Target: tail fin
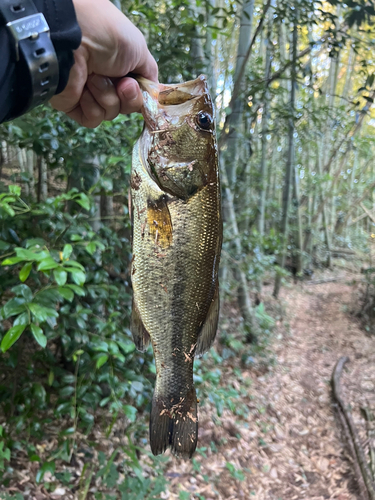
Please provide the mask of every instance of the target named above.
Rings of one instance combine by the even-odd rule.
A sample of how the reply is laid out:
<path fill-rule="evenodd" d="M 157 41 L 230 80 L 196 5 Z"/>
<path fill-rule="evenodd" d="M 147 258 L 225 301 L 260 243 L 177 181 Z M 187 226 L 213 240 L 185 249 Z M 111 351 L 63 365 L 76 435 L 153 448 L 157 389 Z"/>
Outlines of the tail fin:
<path fill-rule="evenodd" d="M 196 389 L 192 387 L 184 398 L 182 398 L 176 405 L 160 395 L 153 397 L 150 424 L 150 442 L 152 453 L 156 455 L 163 453 L 169 446 L 173 454 L 184 459 L 191 458 L 196 448 L 197 442 L 198 426 Z"/>

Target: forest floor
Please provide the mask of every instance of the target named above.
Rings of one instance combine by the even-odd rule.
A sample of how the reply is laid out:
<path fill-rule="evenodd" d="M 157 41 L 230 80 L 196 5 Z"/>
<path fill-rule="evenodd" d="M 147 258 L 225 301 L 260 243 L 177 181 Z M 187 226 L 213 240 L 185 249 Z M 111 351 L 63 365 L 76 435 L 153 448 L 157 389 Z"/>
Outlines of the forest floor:
<path fill-rule="evenodd" d="M 168 488 L 159 498 L 166 500 L 322 500 L 360 500 L 352 465 L 344 443 L 342 431 L 335 415 L 330 386 L 332 371 L 338 359 L 345 354 L 350 359 L 341 381 L 346 402 L 350 404 L 362 442 L 367 440 L 366 423 L 359 408 L 368 408 L 375 416 L 375 337 L 367 334 L 351 309 L 359 309 L 363 275 L 337 271 L 316 276 L 313 280 L 283 287 L 279 302 L 273 299 L 270 290 L 265 289 L 266 310 L 277 320 L 266 350 L 249 357 L 249 346 L 243 348 L 238 311 L 230 304 L 224 304 L 219 337 L 237 339 L 238 354 L 217 341 L 212 352 L 197 363 L 196 374 L 202 378 L 197 385 L 200 400 L 198 450 L 191 461 L 182 461 L 170 456 L 164 467 Z M 78 500 L 82 497 L 77 492 L 84 470 L 81 462 L 65 467 L 75 474 L 77 484 L 74 489 L 60 485 L 51 494 L 34 480 L 39 464 L 29 462 L 25 461 L 12 464 L 22 482 L 12 481 L 8 493 L 21 492 L 23 497 L 32 500 Z M 96 434 L 95 440 L 108 455 L 116 448 L 116 437 Z M 82 499 L 94 500 L 96 490 L 94 479 Z M 156 470 L 144 467 L 150 477 L 155 476 Z M 116 486 L 110 491 L 115 494 L 104 498 L 116 498 Z M 39 442 L 39 447 L 50 446 Z"/>
<path fill-rule="evenodd" d="M 214 422 L 212 416 L 216 412 L 210 404 L 205 404 L 199 411 L 200 424 L 198 452 L 193 462 L 184 462 L 173 459 L 168 469 L 169 491 L 162 497 L 168 499 L 189 499 L 196 498 L 228 500 L 242 499 L 271 500 L 327 499 L 350 500 L 359 498 L 353 469 L 334 410 L 331 394 L 330 381 L 333 369 L 338 359 L 345 354 L 351 358 L 341 382 L 345 398 L 353 410 L 353 416 L 362 440 L 366 441 L 366 425 L 360 411 L 361 406 L 369 408 L 375 414 L 375 337 L 368 336 L 350 310 L 358 300 L 358 283 L 353 275 L 336 273 L 334 282 L 306 282 L 283 289 L 281 297 L 285 309 L 284 318 L 277 323 L 275 336 L 268 347 L 275 360 L 265 369 L 241 369 L 241 376 L 233 373 L 234 359 L 224 363 L 222 379 L 236 390 L 247 387 L 247 396 L 237 403 L 238 408 L 244 403 L 248 408 L 247 415 L 241 417 L 234 411 L 224 410 L 222 416 Z M 323 278 L 328 279 L 333 276 L 325 273 Z"/>

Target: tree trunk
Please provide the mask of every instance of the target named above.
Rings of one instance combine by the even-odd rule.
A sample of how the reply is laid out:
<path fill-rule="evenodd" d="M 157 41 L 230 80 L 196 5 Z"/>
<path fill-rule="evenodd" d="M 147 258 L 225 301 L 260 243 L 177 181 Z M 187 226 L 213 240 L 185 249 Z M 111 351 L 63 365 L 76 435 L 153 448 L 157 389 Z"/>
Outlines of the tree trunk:
<path fill-rule="evenodd" d="M 288 222 L 292 184 L 292 178 L 294 170 L 294 153 L 295 155 L 294 140 L 295 124 L 294 120 L 296 81 L 296 70 L 298 31 L 297 23 L 298 15 L 297 0 L 295 4 L 292 41 L 290 48 L 292 65 L 291 66 L 291 82 L 289 127 L 288 136 L 288 153 L 283 193 L 282 215 L 281 234 L 283 239 L 279 262 L 279 266 L 283 268 L 285 264 L 287 251 L 288 235 Z M 281 275 L 277 272 L 273 294 L 275 298 L 278 298 L 281 285 Z"/>
<path fill-rule="evenodd" d="M 244 321 L 244 327 L 249 341 L 255 343 L 258 335 L 258 330 L 252 305 L 249 288 L 245 272 L 242 270 L 240 265 L 236 265 L 234 271 L 235 277 L 238 283 L 237 295 L 237 299 L 241 314 Z M 229 221 L 231 227 L 232 239 L 236 253 L 236 260 L 239 261 L 241 259 L 242 247 L 240 235 L 237 223 L 234 205 L 233 193 L 228 186 L 228 178 L 225 170 L 223 170 L 222 175 L 227 206 L 228 209 Z"/>
<path fill-rule="evenodd" d="M 39 156 L 37 159 L 38 179 L 38 187 L 37 200 L 38 202 L 46 200 L 48 193 L 48 181 L 47 166 L 46 161 L 43 157 Z"/>
<path fill-rule="evenodd" d="M 204 48 L 205 56 L 205 65 L 208 82 L 209 89 L 213 100 L 215 101 L 216 93 L 216 80 L 213 62 L 213 57 L 212 32 L 209 27 L 214 24 L 215 18 L 212 14 L 212 10 L 215 6 L 216 3 L 215 0 L 207 0 L 206 7 L 206 14 L 207 24 L 206 33 L 205 50 Z"/>
<path fill-rule="evenodd" d="M 296 268 L 297 275 L 301 275 L 303 270 L 303 241 L 302 230 L 301 213 L 299 203 L 299 178 L 300 178 L 298 169 L 294 166 L 293 187 L 293 208 L 295 223 L 295 232 L 294 236 L 295 244 L 296 248 L 294 252 L 294 257 Z"/>
<path fill-rule="evenodd" d="M 261 142 L 262 146 L 261 151 L 260 175 L 259 184 L 259 202 L 258 225 L 258 231 L 261 238 L 264 236 L 265 222 L 265 211 L 267 183 L 267 137 L 269 126 L 268 122 L 269 120 L 270 95 L 268 85 L 264 94 L 262 120 L 262 133 Z M 274 0 L 273 1 L 268 12 L 268 19 L 265 40 L 265 44 L 266 48 L 265 53 L 265 78 L 268 79 L 270 75 L 271 68 L 272 46 L 272 42 L 271 38 L 272 34 L 272 30 L 274 6 Z"/>
<path fill-rule="evenodd" d="M 200 28 L 197 23 L 194 27 L 193 33 L 191 38 L 190 53 L 193 65 L 193 72 L 192 77 L 196 78 L 201 71 L 205 68 L 205 57 L 203 49 L 202 40 L 200 30 Z M 193 18 L 197 17 L 198 13 L 197 5 L 195 0 L 190 0 L 190 9 L 193 14 Z"/>
<path fill-rule="evenodd" d="M 34 168 L 36 161 L 36 156 L 33 150 L 27 150 L 26 155 L 26 171 L 28 175 L 29 180 L 28 182 L 28 186 L 29 196 L 31 200 L 35 200 L 36 196 L 35 193 L 35 179 Z"/>
<path fill-rule="evenodd" d="M 238 160 L 240 153 L 240 143 L 239 138 L 241 135 L 241 122 L 243 111 L 243 96 L 238 95 L 231 105 L 232 107 L 230 118 L 230 127 L 227 139 L 227 148 L 224 154 L 226 160 L 225 162 L 229 181 L 231 187 L 235 185 Z M 240 71 L 245 60 L 246 54 L 251 41 L 252 22 L 254 6 L 254 0 L 248 0 L 244 2 L 240 23 L 240 29 L 234 79 L 235 83 L 239 77 Z M 241 91 L 243 88 L 243 80 L 240 86 Z"/>

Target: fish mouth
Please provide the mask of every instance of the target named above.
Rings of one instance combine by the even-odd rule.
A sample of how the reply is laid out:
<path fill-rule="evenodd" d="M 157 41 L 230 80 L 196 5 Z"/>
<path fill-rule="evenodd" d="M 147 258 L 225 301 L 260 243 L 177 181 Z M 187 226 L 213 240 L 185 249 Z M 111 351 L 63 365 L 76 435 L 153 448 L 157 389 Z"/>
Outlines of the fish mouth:
<path fill-rule="evenodd" d="M 194 80 L 178 84 L 162 84 L 151 81 L 142 77 L 135 76 L 143 95 L 143 105 L 141 111 L 145 121 L 150 130 L 167 129 L 174 120 L 170 120 L 172 116 L 188 114 L 188 108 L 194 105 L 195 101 L 203 96 L 207 96 L 206 99 L 210 100 L 208 87 L 205 75 L 201 75 Z"/>
<path fill-rule="evenodd" d="M 201 75 L 194 80 L 178 84 L 170 84 L 166 85 L 153 82 L 142 77 L 136 77 L 142 92 L 146 92 L 155 101 L 161 106 L 177 105 L 182 104 L 188 101 L 201 96 L 206 93 L 208 93 L 208 89 L 206 77 Z"/>

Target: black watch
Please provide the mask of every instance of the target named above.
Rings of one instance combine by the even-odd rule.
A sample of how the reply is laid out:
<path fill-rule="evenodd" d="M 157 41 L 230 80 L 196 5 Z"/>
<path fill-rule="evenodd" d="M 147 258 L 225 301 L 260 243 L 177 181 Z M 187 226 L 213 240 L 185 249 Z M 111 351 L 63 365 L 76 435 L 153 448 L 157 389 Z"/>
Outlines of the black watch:
<path fill-rule="evenodd" d="M 16 67 L 23 64 L 28 72 L 28 77 L 31 83 L 31 94 L 25 107 L 22 111 L 22 114 L 47 101 L 52 98 L 56 91 L 59 80 L 59 67 L 57 57 L 51 40 L 49 27 L 43 14 L 38 12 L 32 0 L 0 0 L 0 18 L 5 24 L 12 36 L 14 41 L 14 58 L 16 62 Z M 17 71 L 17 76 L 19 79 L 23 72 Z"/>

